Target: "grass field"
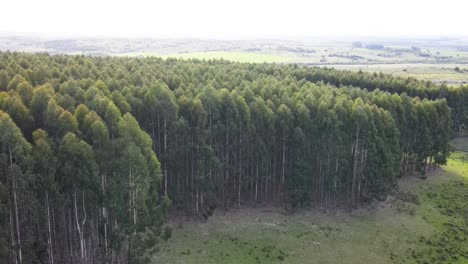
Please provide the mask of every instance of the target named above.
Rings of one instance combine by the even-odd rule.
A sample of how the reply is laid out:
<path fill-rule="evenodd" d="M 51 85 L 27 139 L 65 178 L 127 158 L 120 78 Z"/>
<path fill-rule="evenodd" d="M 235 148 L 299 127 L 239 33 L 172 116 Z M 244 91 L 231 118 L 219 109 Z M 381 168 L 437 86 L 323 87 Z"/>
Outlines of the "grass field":
<path fill-rule="evenodd" d="M 332 67 L 339 69 L 360 70 L 371 72 L 381 72 L 404 77 L 412 77 L 438 83 L 444 82 L 455 85 L 468 83 L 468 51 L 456 48 L 459 43 L 449 43 L 433 46 L 432 42 L 422 42 L 414 46 L 407 43 L 385 45 L 385 49 L 352 48 L 351 43 L 344 41 L 327 41 L 323 42 L 316 40 L 311 42 L 305 41 L 291 42 L 283 41 L 274 41 L 266 43 L 260 42 L 216 42 L 183 42 L 166 43 L 155 42 L 154 47 L 150 41 L 141 47 L 135 44 L 131 51 L 111 53 L 112 55 L 121 56 L 140 57 L 155 56 L 164 58 L 199 59 L 223 59 L 237 62 L 258 63 L 296 63 Z M 461 70 L 455 71 L 455 66 Z"/>
<path fill-rule="evenodd" d="M 380 72 L 405 77 L 413 77 L 418 79 L 439 82 L 445 82 L 449 84 L 461 84 L 468 83 L 468 65 L 464 64 L 454 64 L 448 63 L 444 64 L 432 63 L 410 63 L 390 61 L 386 63 L 388 59 L 380 57 L 375 59 L 378 63 L 373 62 L 372 64 L 366 63 L 362 64 L 344 58 L 334 57 L 325 64 L 319 62 L 323 55 L 324 56 L 334 53 L 334 49 L 322 49 L 317 49 L 317 53 L 309 54 L 305 57 L 301 57 L 294 53 L 271 53 L 266 52 L 262 53 L 252 52 L 230 51 L 191 52 L 185 53 L 162 54 L 147 52 L 120 53 L 116 56 L 144 57 L 153 56 L 165 58 L 196 59 L 202 59 L 206 60 L 215 59 L 221 59 L 238 62 L 249 63 L 305 63 L 327 67 L 332 67 L 338 69 L 354 70 L 355 71 L 361 70 L 371 72 Z M 373 56 L 372 51 L 361 49 L 365 50 L 358 54 L 368 56 Z M 454 67 L 459 67 L 463 71 L 456 72 Z M 404 58 L 409 60 L 409 57 Z"/>
<path fill-rule="evenodd" d="M 241 264 L 258 263 L 401 263 L 468 263 L 468 211 L 468 153 L 458 151 L 452 155 L 446 166 L 430 174 L 428 179 L 423 180 L 413 176 L 400 181 L 400 190 L 384 202 L 375 204 L 368 208 L 358 210 L 351 213 L 339 212 L 325 214 L 311 211 L 306 211 L 292 215 L 281 214 L 276 209 L 245 209 L 226 212 L 219 211 L 205 222 L 186 222 L 175 227 L 172 238 L 165 244 L 161 244 L 160 253 L 154 257 L 154 263 L 237 263 Z M 468 138 L 455 140 L 459 150 L 468 150 Z"/>
<path fill-rule="evenodd" d="M 397 37 L 393 38 L 371 37 L 332 37 L 296 38 L 274 39 L 203 39 L 177 38 L 173 39 L 131 38 L 61 38 L 8 35 L 0 36 L 0 50 L 20 51 L 25 52 L 48 52 L 52 54 L 80 54 L 92 56 L 159 57 L 167 58 L 172 57 L 186 59 L 194 58 L 199 59 L 222 59 L 239 62 L 260 63 L 300 63 L 346 69 L 389 73 L 401 76 L 408 76 L 438 82 L 445 82 L 455 85 L 468 82 L 468 37 L 441 38 L 436 36 L 425 38 L 418 38 Z M 369 48 L 368 44 L 380 44 L 385 48 L 375 49 Z M 360 48 L 353 43 L 359 40 L 362 44 Z M 455 66 L 459 67 L 461 71 L 454 71 Z"/>
<path fill-rule="evenodd" d="M 424 80 L 452 83 L 468 83 L 468 71 L 462 72 L 458 72 L 453 69 L 458 66 L 461 69 L 468 69 L 468 65 L 456 64 L 408 64 L 404 63 L 402 64 L 382 64 L 366 65 L 362 64 L 350 65 L 328 65 L 325 67 L 332 67 L 337 69 L 341 69 L 358 71 L 359 69 L 370 72 L 380 72 L 405 77 L 412 77 Z"/>
<path fill-rule="evenodd" d="M 297 58 L 291 56 L 287 56 L 270 54 L 259 53 L 249 52 L 230 52 L 214 51 L 212 52 L 195 52 L 183 53 L 165 54 L 165 55 L 153 53 L 123 53 L 118 56 L 153 56 L 165 58 L 195 59 L 202 59 L 206 60 L 215 59 L 221 59 L 238 62 L 249 63 L 292 63 L 297 62 Z"/>
<path fill-rule="evenodd" d="M 296 62 L 296 59 L 293 57 L 270 54 L 266 54 L 247 52 L 217 52 L 201 52 L 185 53 L 165 55 L 164 58 L 173 57 L 187 59 L 203 59 L 207 60 L 214 59 L 222 59 L 239 62 L 262 63 L 266 62 L 271 63 L 289 63 Z"/>

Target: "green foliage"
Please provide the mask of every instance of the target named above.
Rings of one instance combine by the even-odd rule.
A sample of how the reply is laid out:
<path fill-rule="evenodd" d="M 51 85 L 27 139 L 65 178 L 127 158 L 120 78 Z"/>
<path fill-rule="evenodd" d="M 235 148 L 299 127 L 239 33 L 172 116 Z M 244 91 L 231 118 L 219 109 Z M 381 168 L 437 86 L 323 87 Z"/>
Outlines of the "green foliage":
<path fill-rule="evenodd" d="M 26 164 L 31 146 L 26 140 L 23 136 L 21 131 L 13 121 L 8 114 L 0 110 L 0 155 L 2 155 L 2 161 L 8 159 L 9 159 L 10 164 L 15 163 L 24 163 Z"/>
<path fill-rule="evenodd" d="M 146 262 L 161 236 L 168 236 L 162 228 L 170 207 L 207 218 L 217 206 L 227 208 L 250 203 L 286 203 L 294 209 L 307 206 L 315 206 L 323 209 L 341 206 L 358 206 L 367 200 L 382 199 L 394 188 L 397 177 L 416 172 L 424 176 L 433 167 L 446 163 L 450 150 L 449 141 L 453 127 L 458 134 L 466 125 L 467 108 L 463 101 L 468 93 L 466 88 L 451 89 L 410 79 L 403 79 L 381 74 L 371 74 L 289 65 L 231 63 L 226 61 L 184 61 L 175 59 L 95 57 L 13 53 L 0 53 L 0 65 L 8 65 L 0 73 L 0 101 L 1 125 L 6 132 L 1 135 L 2 164 L 6 164 L 12 152 L 18 178 L 22 178 L 20 199 L 32 203 L 19 211 L 19 218 L 24 218 L 16 229 L 26 231 L 24 249 L 26 258 L 33 259 L 46 250 L 46 258 L 58 258 L 64 263 L 77 261 L 53 245 L 52 232 L 58 241 L 75 241 L 67 246 L 80 254 L 81 262 L 90 257 L 90 252 L 85 252 L 84 243 L 102 259 L 118 256 L 120 262 Z M 288 258 L 272 249 L 265 249 L 265 258 L 273 261 Z M 10 189 L 11 183 L 2 179 L 3 188 Z M 19 256 L 21 247 L 15 246 L 15 255 Z M 53 215 L 61 218 L 52 222 Z M 9 242 L 15 244 L 15 235 Z"/>
<path fill-rule="evenodd" d="M 286 214 L 271 210 L 255 210 L 247 209 L 218 214 L 205 223 L 185 223 L 174 228 L 172 239 L 163 245 L 157 257 L 159 262 L 212 263 L 277 263 L 277 260 L 264 258 L 266 252 L 271 252 L 270 256 L 280 251 L 289 253 L 285 256 L 284 263 L 321 263 L 325 262 L 338 263 L 465 263 L 467 258 L 462 255 L 466 250 L 466 245 L 463 215 L 468 216 L 466 211 L 467 175 L 468 164 L 466 155 L 459 152 L 448 158 L 448 164 L 432 174 L 427 180 L 420 180 L 415 177 L 401 180 L 401 190 L 394 195 L 395 199 L 376 204 L 368 210 L 360 210 L 359 213 L 345 214 L 340 210 L 324 213 L 302 210 L 295 214 Z M 405 203 L 408 210 L 401 211 L 399 203 Z M 191 255 L 181 254 L 189 249 Z"/>
<path fill-rule="evenodd" d="M 7 71 L 3 69 L 1 70 L 0 71 L 0 90 L 2 91 L 6 91 L 9 83 L 10 82 L 10 78 Z"/>

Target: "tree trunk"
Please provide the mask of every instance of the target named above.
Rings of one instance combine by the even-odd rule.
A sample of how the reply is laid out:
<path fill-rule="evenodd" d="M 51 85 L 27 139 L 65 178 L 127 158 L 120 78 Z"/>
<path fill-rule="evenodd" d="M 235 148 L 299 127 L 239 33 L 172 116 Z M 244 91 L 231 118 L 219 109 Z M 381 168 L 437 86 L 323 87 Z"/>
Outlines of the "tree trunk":
<path fill-rule="evenodd" d="M 356 189 L 357 171 L 358 161 L 359 143 L 359 124 L 356 130 L 355 142 L 354 153 L 353 175 L 352 184 L 352 198 L 353 208 L 356 204 L 355 205 L 356 200 L 356 194 L 355 187 Z"/>
<path fill-rule="evenodd" d="M 87 263 L 87 256 L 86 243 L 86 239 L 84 236 L 84 227 L 87 220 L 87 215 L 85 203 L 85 193 L 83 189 L 82 193 L 82 197 L 83 215 L 83 220 L 81 224 L 82 236 L 83 240 L 84 262 Z"/>
<path fill-rule="evenodd" d="M 102 209 L 103 221 L 104 240 L 104 247 L 105 261 L 107 264 L 108 250 L 107 229 L 107 220 L 108 222 L 107 216 L 107 212 L 105 204 L 103 203 Z M 105 189 L 106 179 L 106 175 L 104 174 L 102 174 L 101 178 L 102 192 L 105 196 Z"/>
<path fill-rule="evenodd" d="M 151 122 L 152 136 L 152 140 L 153 152 L 156 153 L 156 141 L 155 132 L 154 119 L 152 118 Z"/>
<path fill-rule="evenodd" d="M 130 209 L 132 213 L 133 218 L 134 230 L 134 234 L 135 232 L 136 224 L 137 222 L 136 207 L 135 187 L 135 183 L 133 179 L 132 169 L 131 168 L 129 172 L 130 188 L 130 196 L 131 202 L 130 200 L 131 207 Z"/>
<path fill-rule="evenodd" d="M 15 216 L 16 238 L 18 251 L 18 260 L 19 264 L 22 264 L 22 256 L 21 239 L 21 235 L 19 223 L 19 219 L 18 206 L 16 188 L 16 174 L 14 171 L 12 174 L 12 180 L 13 198 L 13 202 L 15 214 Z M 9 148 L 10 168 L 13 168 L 13 159 L 11 146 L 9 146 Z"/>
<path fill-rule="evenodd" d="M 78 216 L 77 199 L 76 188 L 74 185 L 74 193 L 73 197 L 74 201 L 75 221 L 79 237 L 80 241 L 81 260 L 81 263 L 85 264 L 84 247 L 83 235 L 79 221 Z"/>
<path fill-rule="evenodd" d="M 242 132 L 240 132 L 239 141 L 239 168 L 238 185 L 238 206 L 240 209 L 241 205 L 241 186 L 242 168 Z M 240 123 L 240 131 L 242 131 L 242 126 Z"/>
<path fill-rule="evenodd" d="M 158 152 L 155 151 L 160 157 L 161 153 L 161 140 L 159 134 L 160 136 L 160 130 L 161 132 L 160 125 L 160 117 L 159 110 L 157 114 L 158 130 Z"/>
<path fill-rule="evenodd" d="M 18 263 L 17 250 L 15 249 L 16 247 L 16 241 L 15 236 L 13 214 L 11 206 L 10 207 L 10 226 L 11 244 L 11 248 L 13 249 L 11 253 L 12 253 L 12 259 L 14 259 L 14 263 L 16 264 Z"/>
<path fill-rule="evenodd" d="M 226 120 L 226 133 L 225 152 L 225 180 L 223 186 L 223 191 L 224 195 L 223 200 L 223 204 L 225 203 L 224 207 L 227 208 L 227 202 L 225 190 L 226 186 L 226 183 L 229 179 L 229 125 L 227 117 Z"/>
<path fill-rule="evenodd" d="M 47 217 L 48 231 L 48 248 L 49 260 L 50 264 L 54 264 L 53 248 L 52 243 L 52 237 L 51 226 L 50 215 L 49 196 L 48 192 L 47 190 L 45 194 L 46 202 Z"/>
<path fill-rule="evenodd" d="M 286 155 L 285 135 L 285 128 L 283 128 L 283 142 L 282 159 L 282 170 L 281 187 L 281 191 L 282 199 L 284 199 L 284 187 L 285 175 Z"/>
<path fill-rule="evenodd" d="M 258 169 L 258 159 L 257 157 L 256 166 L 256 175 L 255 190 L 255 201 L 257 201 L 258 197 L 258 176 L 259 178 Z"/>
<path fill-rule="evenodd" d="M 196 191 L 196 213 L 198 216 L 199 212 L 199 177 L 198 168 L 199 150 L 199 141 L 198 136 L 197 134 L 196 141 L 196 146 L 195 161 L 195 165 L 196 169 L 195 171 L 195 175 L 196 181 L 195 179 Z M 199 124 L 196 125 L 199 126 Z"/>
<path fill-rule="evenodd" d="M 168 193 L 167 190 L 168 179 L 167 172 L 167 152 L 166 154 L 167 146 L 167 130 L 166 132 L 167 126 L 167 121 L 168 120 L 164 119 L 164 162 L 163 166 L 164 172 L 164 193 L 167 198 Z"/>

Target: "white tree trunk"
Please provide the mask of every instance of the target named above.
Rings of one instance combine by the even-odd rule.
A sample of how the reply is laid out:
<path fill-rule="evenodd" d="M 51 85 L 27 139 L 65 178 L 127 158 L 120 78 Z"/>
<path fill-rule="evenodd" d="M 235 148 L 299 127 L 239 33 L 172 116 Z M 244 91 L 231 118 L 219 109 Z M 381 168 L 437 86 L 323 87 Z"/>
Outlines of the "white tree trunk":
<path fill-rule="evenodd" d="M 18 263 L 22 264 L 22 257 L 21 240 L 21 236 L 19 222 L 19 217 L 17 201 L 16 186 L 16 176 L 13 172 L 12 177 L 12 178 L 13 200 L 15 213 L 15 218 L 16 234 L 17 238 L 18 256 Z M 9 150 L 10 166 L 11 168 L 13 165 L 13 159 L 11 146 L 9 146 Z"/>
<path fill-rule="evenodd" d="M 76 191 L 76 187 L 74 187 L 74 196 L 73 194 L 74 202 L 75 220 L 75 222 L 79 236 L 80 242 L 81 261 L 81 263 L 85 263 L 84 246 L 83 240 L 83 236 L 80 223 L 79 224 L 78 213 Z"/>
<path fill-rule="evenodd" d="M 168 183 L 167 168 L 167 151 L 166 153 L 167 147 L 167 130 L 166 132 L 167 126 L 167 122 L 165 118 L 164 120 L 164 162 L 163 166 L 164 172 L 164 192 L 166 197 L 168 196 L 167 187 Z"/>
<path fill-rule="evenodd" d="M 353 206 L 355 206 L 356 198 L 356 194 L 355 187 L 356 189 L 357 171 L 358 161 L 359 143 L 359 127 L 358 125 L 356 132 L 355 140 L 354 157 L 353 171 L 352 188 L 352 200 Z"/>
<path fill-rule="evenodd" d="M 47 215 L 48 233 L 48 242 L 49 260 L 50 264 L 54 264 L 53 248 L 52 239 L 51 224 L 50 217 L 50 213 L 49 196 L 48 191 L 46 191 L 46 205 Z"/>

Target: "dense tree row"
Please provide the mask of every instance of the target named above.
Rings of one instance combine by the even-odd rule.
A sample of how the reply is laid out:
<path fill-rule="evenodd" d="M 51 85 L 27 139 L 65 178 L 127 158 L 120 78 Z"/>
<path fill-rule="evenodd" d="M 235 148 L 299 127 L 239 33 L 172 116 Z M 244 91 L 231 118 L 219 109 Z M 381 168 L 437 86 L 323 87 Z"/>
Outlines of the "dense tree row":
<path fill-rule="evenodd" d="M 299 67 L 295 65 L 243 64 L 220 61 L 187 61 L 175 60 L 72 56 L 55 56 L 6 52 L 0 54 L 0 221 L 2 233 L 0 244 L 0 258 L 15 263 L 43 262 L 54 263 L 143 262 L 157 241 L 171 200 L 173 205 L 170 210 L 206 216 L 216 207 L 228 208 L 257 203 L 287 204 L 293 208 L 310 205 L 325 209 L 340 205 L 356 207 L 365 200 L 381 198 L 394 187 L 397 177 L 414 172 L 424 175 L 429 169 L 444 163 L 448 154 L 452 113 L 445 98 L 410 97 L 412 84 L 408 83 L 399 94 L 380 91 L 370 80 L 361 84 L 364 89 L 343 86 L 356 84 L 343 77 L 339 83 L 313 75 L 362 76 L 386 79 L 391 77 Z M 397 92 L 386 85 L 385 90 Z"/>
<path fill-rule="evenodd" d="M 111 98 L 97 95 L 99 89 L 105 88 L 100 81 L 84 95 L 75 94 L 65 84 L 61 87 L 69 91 L 61 94 L 49 83 L 33 86 L 34 73 L 29 76 L 15 75 L 11 78 L 2 71 L 3 81 L 7 80 L 7 85 L 2 85 L 0 95 L 0 180 L 2 247 L 0 259 L 13 263 L 92 263 L 108 261 L 117 262 L 137 262 L 146 258 L 149 253 L 145 250 L 153 245 L 160 232 L 168 202 L 158 195 L 158 188 L 161 178 L 160 164 L 152 150 L 152 142 L 150 136 L 142 130 L 136 119 L 129 113 L 122 114 Z M 81 97 L 81 104 L 67 103 Z"/>
<path fill-rule="evenodd" d="M 361 71 L 356 72 L 348 71 L 341 71 L 330 68 L 314 68 L 313 70 L 303 69 L 296 71 L 293 75 L 298 79 L 305 79 L 312 82 L 322 81 L 328 83 L 338 86 L 348 86 L 361 87 L 371 91 L 377 89 L 400 94 L 405 93 L 412 97 L 426 98 L 431 100 L 447 98 L 449 107 L 453 108 L 453 124 L 454 132 L 460 135 L 465 135 L 467 131 L 468 117 L 468 86 L 460 86 L 450 87 L 445 84 L 437 85 L 430 81 L 423 81 L 413 78 L 407 78 L 397 77 L 393 75 L 380 73 L 369 73 Z"/>

